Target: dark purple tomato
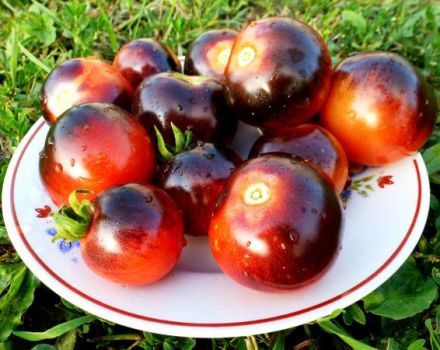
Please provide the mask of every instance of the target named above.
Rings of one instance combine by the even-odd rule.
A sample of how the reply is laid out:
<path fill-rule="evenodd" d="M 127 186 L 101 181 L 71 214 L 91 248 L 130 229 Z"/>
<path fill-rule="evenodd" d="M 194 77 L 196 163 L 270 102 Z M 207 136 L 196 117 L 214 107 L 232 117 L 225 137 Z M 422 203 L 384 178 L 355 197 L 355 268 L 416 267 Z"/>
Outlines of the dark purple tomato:
<path fill-rule="evenodd" d="M 113 64 L 127 80 L 134 89 L 147 77 L 157 73 L 171 71 L 181 71 L 181 66 L 177 56 L 173 53 L 169 47 L 153 39 L 137 39 L 126 44 L 120 48 L 114 60 Z"/>
<path fill-rule="evenodd" d="M 136 285 L 152 283 L 165 276 L 176 264 L 184 244 L 182 215 L 175 203 L 165 192 L 150 185 L 128 184 L 122 186 L 109 189 L 101 193 L 94 201 L 94 212 L 89 230 L 81 240 L 81 250 L 82 256 L 87 266 L 98 275 L 113 282 L 126 285 Z"/>
<path fill-rule="evenodd" d="M 42 181 L 44 186 L 54 203 L 60 206 L 68 203 L 68 198 L 71 192 L 78 189 L 87 189 L 94 192 L 86 197 L 90 199 L 101 191 L 113 186 L 133 182 L 148 182 L 153 176 L 155 169 L 155 157 L 154 150 L 149 137 L 142 126 L 133 116 L 116 106 L 102 103 L 90 103 L 74 107 L 65 112 L 51 127 L 48 133 L 43 150 L 40 155 L 39 168 Z"/>
<path fill-rule="evenodd" d="M 212 30 L 205 33 L 198 37 L 191 45 L 185 58 L 184 70 L 184 74 L 193 75 L 210 76 L 223 81 L 225 68 L 228 62 L 230 54 L 234 41 L 238 34 L 236 30 Z"/>
<path fill-rule="evenodd" d="M 186 234 L 199 236 L 208 234 L 209 225 L 214 208 L 218 198 L 224 186 L 230 175 L 241 162 L 240 157 L 231 150 L 225 146 L 204 143 L 199 141 L 194 148 L 181 152 L 162 164 L 158 172 L 158 185 L 165 190 L 174 200 L 183 213 Z"/>
<path fill-rule="evenodd" d="M 334 134 L 342 144 L 347 153 L 348 159 L 354 163 L 370 166 L 382 166 L 399 160 L 417 151 L 428 139 L 434 127 L 438 110 L 436 98 L 432 89 L 421 74 L 405 59 L 393 53 L 378 52 L 362 53 L 347 58 L 336 67 L 329 96 L 321 112 L 321 124 Z"/>
<path fill-rule="evenodd" d="M 214 142 L 231 138 L 235 133 L 237 125 L 237 120 L 226 104 L 221 83 L 213 78 L 197 76 L 189 76 L 173 72 L 171 73 L 160 73 L 144 80 L 135 93 L 133 109 L 135 114 L 151 135 L 155 135 L 154 126 L 156 126 L 162 134 L 166 143 L 171 143 L 175 140 L 171 127 L 171 122 L 181 130 L 191 130 L 193 134 L 193 139 Z"/>
<path fill-rule="evenodd" d="M 301 22 L 288 18 L 274 17 L 253 22 L 243 30 L 239 34 L 235 41 L 228 64 L 225 71 L 225 89 L 227 100 L 238 117 L 246 123 L 273 131 L 301 124 L 308 121 L 318 112 L 325 101 L 329 90 L 331 77 L 331 59 L 329 51 L 323 39 L 312 28 Z"/>
<path fill-rule="evenodd" d="M 348 176 L 348 161 L 344 150 L 335 137 L 329 132 L 323 128 L 312 124 L 306 124 L 293 128 L 287 129 L 281 134 L 277 136 L 265 135 L 260 136 L 252 147 L 249 157 L 252 158 L 264 153 L 281 152 L 286 153 L 303 158 L 303 159 L 312 163 L 323 171 L 333 182 L 338 193 L 343 190 Z"/>
<path fill-rule="evenodd" d="M 218 202 L 211 221 L 209 232 L 210 246 L 215 258 L 224 272 L 241 284 L 259 290 L 288 290 L 304 286 L 318 279 L 330 265 L 340 248 L 343 215 L 339 197 L 328 177 L 322 174 L 319 169 L 300 159 L 285 154 L 273 153 L 263 155 L 245 162 L 232 174 Z"/>
<path fill-rule="evenodd" d="M 45 81 L 40 94 L 40 102 L 44 118 L 49 122 L 53 123 L 60 115 L 73 106 L 85 103 L 94 102 L 101 102 L 115 104 L 126 110 L 130 110 L 133 92 L 132 88 L 126 80 L 113 66 L 108 63 L 92 57 L 86 58 L 77 58 L 66 61 L 58 65 L 48 76 Z"/>

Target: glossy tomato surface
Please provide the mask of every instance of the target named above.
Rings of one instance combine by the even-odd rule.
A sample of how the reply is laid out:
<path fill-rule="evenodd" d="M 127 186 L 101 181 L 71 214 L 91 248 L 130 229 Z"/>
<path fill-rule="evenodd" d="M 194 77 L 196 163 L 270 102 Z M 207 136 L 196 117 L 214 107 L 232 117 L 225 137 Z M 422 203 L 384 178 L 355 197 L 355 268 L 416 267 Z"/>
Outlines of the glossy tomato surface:
<path fill-rule="evenodd" d="M 168 46 L 153 39 L 148 39 L 144 38 L 132 41 L 122 46 L 115 57 L 113 64 L 130 83 L 134 89 L 147 77 L 157 73 L 169 71 L 181 71 L 181 66 L 177 57 Z"/>
<path fill-rule="evenodd" d="M 205 33 L 198 37 L 191 45 L 185 58 L 184 73 L 190 75 L 210 76 L 222 81 L 224 77 L 224 71 L 229 59 L 233 43 L 238 34 L 238 31 L 223 29 L 225 30 L 212 30 Z"/>
<path fill-rule="evenodd" d="M 252 158 L 265 153 L 278 152 L 282 152 L 303 158 L 303 159 L 312 163 L 323 171 L 333 182 L 338 193 L 343 190 L 348 176 L 348 161 L 344 150 L 336 138 L 329 132 L 323 128 L 312 124 L 306 124 L 293 128 L 285 129 L 283 133 L 277 136 L 263 135 L 258 138 L 252 148 L 249 157 Z"/>
<path fill-rule="evenodd" d="M 48 122 L 53 122 L 63 113 L 68 109 L 79 104 L 91 102 L 103 102 L 117 105 L 126 110 L 130 110 L 133 91 L 130 85 L 122 75 L 110 64 L 93 57 L 87 58 L 77 58 L 66 61 L 58 65 L 47 77 L 40 93 L 40 102 L 44 117 Z"/>
<path fill-rule="evenodd" d="M 171 123 L 183 131 L 187 129 L 191 130 L 193 134 L 193 140 L 202 140 L 208 142 L 213 142 L 231 138 L 235 133 L 237 125 L 237 120 L 226 104 L 221 83 L 213 78 L 196 76 L 190 76 L 174 73 L 160 73 L 144 80 L 135 93 L 133 110 L 135 114 L 151 135 L 154 135 L 154 126 L 156 126 L 162 134 L 166 142 L 171 144 L 174 140 Z"/>
<path fill-rule="evenodd" d="M 220 198 L 210 224 L 209 236 L 211 249 L 215 258 L 224 272 L 241 284 L 259 290 L 287 290 L 297 288 L 308 284 L 320 277 L 332 262 L 340 247 L 342 212 L 340 201 L 331 181 L 316 168 L 298 158 L 294 158 L 285 154 L 271 153 L 246 161 L 233 173 Z"/>
<path fill-rule="evenodd" d="M 253 22 L 239 34 L 234 44 L 228 64 L 225 71 L 225 90 L 228 101 L 240 119 L 249 124 L 275 131 L 285 127 L 296 126 L 309 120 L 319 111 L 327 96 L 330 87 L 331 71 L 331 60 L 329 51 L 323 39 L 312 28 L 301 22 L 288 18 L 274 17 Z"/>
<path fill-rule="evenodd" d="M 374 166 L 385 165 L 398 160 L 416 151 L 425 143 L 432 131 L 436 120 L 437 106 L 435 96 L 423 77 L 409 62 L 396 54 L 379 52 L 358 54 L 344 60 L 336 67 L 333 77 L 331 89 L 327 102 L 323 108 L 321 117 L 322 125 L 334 134 L 342 144 L 350 161 L 363 165 Z"/>
<path fill-rule="evenodd" d="M 233 151 L 225 146 L 216 145 L 209 143 L 198 142 L 196 146 L 191 149 L 178 154 L 171 159 L 163 163 L 159 169 L 158 174 L 158 183 L 174 200 L 183 213 L 185 225 L 185 233 L 191 235 L 207 235 L 212 214 L 218 198 L 224 186 L 230 175 L 241 162 L 240 157 Z"/>
<path fill-rule="evenodd" d="M 83 259 L 89 268 L 102 277 L 119 284 L 132 285 L 146 284 L 154 282 L 166 275 L 175 265 L 180 255 L 184 242 L 182 217 L 180 211 L 170 197 L 163 191 L 156 188 L 151 185 L 128 184 L 119 187 L 115 187 L 101 193 L 94 201 L 95 210 L 93 216 L 92 223 L 87 234 L 81 240 L 81 251 Z"/>
<path fill-rule="evenodd" d="M 75 189 L 87 189 L 93 191 L 91 198 L 103 190 L 113 186 L 131 182 L 147 182 L 152 178 L 155 168 L 155 159 L 154 150 L 146 132 L 140 123 L 128 113 L 114 105 L 99 103 L 93 103 L 73 107 L 62 115 L 51 127 L 47 136 L 43 151 L 41 152 L 39 165 L 42 182 L 54 203 L 58 205 L 67 204 L 69 194 Z"/>

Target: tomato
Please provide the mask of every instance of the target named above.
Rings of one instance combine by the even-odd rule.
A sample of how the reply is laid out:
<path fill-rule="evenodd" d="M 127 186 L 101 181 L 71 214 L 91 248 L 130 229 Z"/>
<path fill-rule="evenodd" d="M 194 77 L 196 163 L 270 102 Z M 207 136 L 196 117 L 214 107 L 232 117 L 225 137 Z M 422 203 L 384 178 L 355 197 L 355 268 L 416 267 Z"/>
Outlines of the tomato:
<path fill-rule="evenodd" d="M 334 73 L 329 97 L 321 112 L 321 121 L 323 126 L 333 133 L 343 146 L 350 161 L 359 164 L 371 166 L 381 166 L 397 161 L 415 152 L 425 143 L 432 131 L 436 120 L 437 108 L 436 99 L 432 90 L 428 85 L 422 75 L 406 60 L 396 54 L 380 52 L 357 54 L 346 59 L 337 66 Z"/>
<path fill-rule="evenodd" d="M 344 150 L 336 138 L 329 132 L 323 128 L 312 124 L 305 124 L 303 125 L 289 129 L 284 129 L 282 134 L 276 136 L 272 135 L 263 135 L 258 138 L 251 149 L 249 157 L 255 157 L 261 154 L 275 152 L 282 152 L 303 158 L 304 160 L 309 161 L 322 170 L 333 182 L 337 191 L 340 193 L 344 188 L 348 175 L 348 161 Z"/>
<path fill-rule="evenodd" d="M 41 178 L 44 186 L 54 203 L 58 205 L 66 204 L 70 193 L 77 189 L 89 189 L 95 195 L 105 189 L 113 186 L 131 182 L 147 182 L 152 178 L 155 168 L 155 159 L 154 150 L 147 134 L 142 125 L 129 114 L 116 106 L 102 103 L 92 103 L 73 107 L 62 115 L 50 128 L 40 158 L 39 165 Z"/>
<path fill-rule="evenodd" d="M 295 126 L 308 121 L 319 111 L 325 101 L 330 87 L 331 69 L 331 60 L 329 51 L 323 39 L 312 28 L 301 22 L 288 18 L 274 17 L 253 22 L 240 32 L 234 43 L 229 61 L 225 71 L 225 92 L 228 101 L 238 118 L 252 125 L 276 132 L 282 128 Z"/>
<path fill-rule="evenodd" d="M 120 48 L 114 60 L 113 64 L 127 80 L 134 89 L 147 77 L 161 72 L 172 71 L 181 71 L 181 66 L 177 56 L 173 53 L 169 47 L 153 39 L 137 39 L 126 44 Z"/>
<path fill-rule="evenodd" d="M 208 142 L 214 142 L 231 139 L 236 132 L 237 120 L 228 107 L 225 101 L 222 84 L 218 81 L 211 77 L 189 76 L 174 72 L 156 74 L 144 80 L 135 92 L 133 111 L 148 131 L 153 135 L 155 126 L 162 134 L 166 143 L 172 143 L 174 139 L 171 123 L 183 130 L 192 130 L 193 140 L 202 140 Z"/>
<path fill-rule="evenodd" d="M 230 175 L 241 162 L 241 159 L 230 149 L 225 146 L 216 145 L 209 143 L 198 142 L 195 147 L 180 153 L 176 155 L 161 165 L 158 172 L 158 185 L 165 190 L 171 196 L 182 211 L 184 216 L 185 228 L 185 233 L 191 235 L 207 235 L 212 214 L 218 198 L 224 186 Z"/>
<path fill-rule="evenodd" d="M 342 211 L 339 198 L 329 178 L 323 175 L 321 171 L 303 160 L 279 153 L 269 153 L 247 161 L 237 168 L 227 183 L 214 211 L 209 230 L 210 247 L 216 260 L 224 272 L 241 284 L 259 290 L 285 290 L 297 288 L 309 284 L 321 276 L 331 264 L 340 247 L 342 224 Z"/>
<path fill-rule="evenodd" d="M 234 41 L 237 36 L 238 32 L 233 30 L 228 30 L 212 30 L 204 33 L 197 38 L 191 45 L 185 58 L 184 73 L 190 75 L 194 75 L 211 76 L 221 81 L 224 77 L 224 71 L 229 59 L 230 54 Z"/>
<path fill-rule="evenodd" d="M 81 254 L 85 263 L 93 272 L 106 279 L 116 283 L 127 285 L 136 285 L 152 283 L 164 277 L 176 264 L 180 256 L 184 243 L 182 214 L 170 197 L 163 191 L 151 185 L 131 184 L 121 186 L 108 189 L 99 194 L 93 202 L 93 215 L 82 217 L 89 226 L 86 230 L 69 232 L 80 237 Z M 61 237 L 63 236 L 63 224 L 56 226 Z M 55 223 L 60 223 L 59 216 L 64 215 L 60 212 L 54 216 Z"/>
<path fill-rule="evenodd" d="M 77 58 L 66 61 L 58 65 L 48 76 L 45 81 L 40 94 L 40 102 L 44 118 L 51 123 L 55 121 L 60 115 L 73 106 L 84 103 L 93 102 L 103 102 L 117 105 L 126 110 L 130 110 L 133 91 L 130 85 L 125 79 L 112 65 L 93 57 L 86 58 Z"/>

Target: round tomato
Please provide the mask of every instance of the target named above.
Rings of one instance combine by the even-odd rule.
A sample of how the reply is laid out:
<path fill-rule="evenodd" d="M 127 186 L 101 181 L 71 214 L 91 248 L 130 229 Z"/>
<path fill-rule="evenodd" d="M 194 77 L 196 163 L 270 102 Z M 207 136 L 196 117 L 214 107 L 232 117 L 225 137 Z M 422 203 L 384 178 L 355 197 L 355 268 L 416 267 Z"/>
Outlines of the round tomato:
<path fill-rule="evenodd" d="M 129 114 L 113 104 L 93 103 L 73 107 L 62 115 L 50 128 L 39 162 L 40 173 L 43 184 L 54 203 L 58 205 L 66 204 L 70 193 L 74 190 L 81 189 L 91 190 L 94 194 L 87 196 L 90 198 L 103 190 L 113 186 L 131 182 L 147 182 L 152 178 L 155 168 L 155 159 L 154 150 L 146 131 L 138 121 Z"/>
<path fill-rule="evenodd" d="M 281 290 L 298 288 L 314 281 L 321 276 L 333 260 L 340 247 L 340 241 L 342 226 L 342 211 L 340 201 L 331 181 L 316 168 L 303 160 L 279 153 L 269 153 L 247 161 L 235 170 L 228 182 L 218 202 L 211 221 L 209 232 L 210 246 L 215 258 L 224 272 L 241 284 L 259 290 Z"/>
<path fill-rule="evenodd" d="M 322 125 L 335 135 L 344 148 L 350 161 L 359 164 L 371 166 L 380 166 L 394 162 L 417 151 L 427 140 L 433 130 L 437 113 L 437 105 L 435 96 L 423 77 L 409 62 L 396 54 L 379 52 L 358 54 L 342 61 L 335 69 L 328 99 L 321 112 L 321 119 Z"/>

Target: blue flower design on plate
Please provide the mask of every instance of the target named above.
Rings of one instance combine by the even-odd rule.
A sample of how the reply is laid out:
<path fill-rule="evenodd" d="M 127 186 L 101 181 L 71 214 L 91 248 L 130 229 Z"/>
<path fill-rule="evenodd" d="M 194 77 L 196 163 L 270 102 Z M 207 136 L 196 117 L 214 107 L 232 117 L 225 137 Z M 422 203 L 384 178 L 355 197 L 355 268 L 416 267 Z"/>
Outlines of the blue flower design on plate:
<path fill-rule="evenodd" d="M 56 241 L 58 248 L 62 253 L 66 253 L 77 247 L 81 246 L 79 241 L 69 242 L 62 238 Z M 47 229 L 46 228 L 46 233 L 51 236 L 54 237 L 57 233 L 56 229 L 52 227 Z"/>

